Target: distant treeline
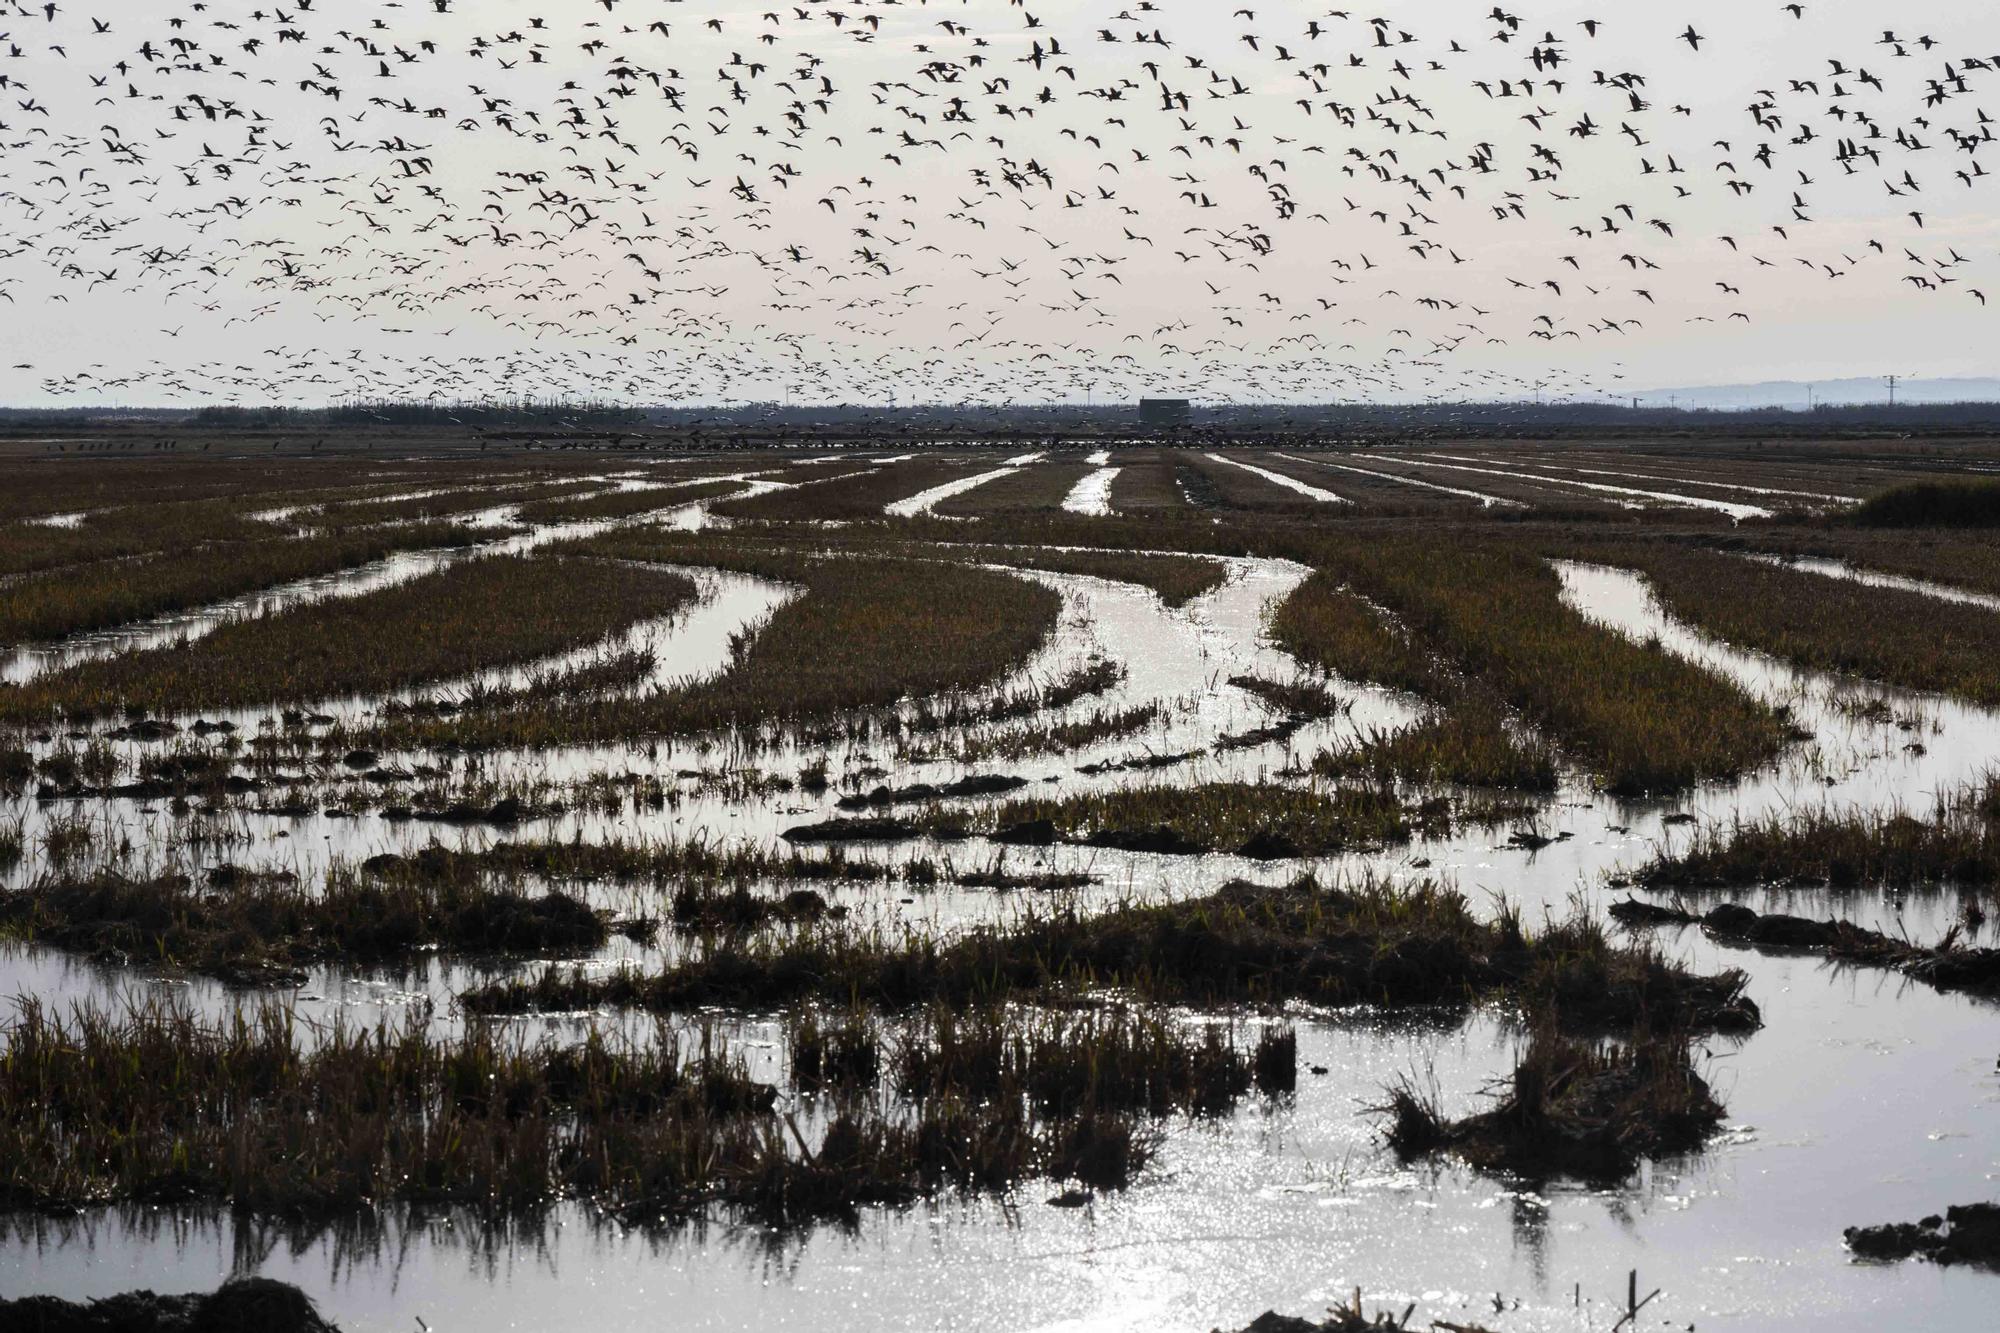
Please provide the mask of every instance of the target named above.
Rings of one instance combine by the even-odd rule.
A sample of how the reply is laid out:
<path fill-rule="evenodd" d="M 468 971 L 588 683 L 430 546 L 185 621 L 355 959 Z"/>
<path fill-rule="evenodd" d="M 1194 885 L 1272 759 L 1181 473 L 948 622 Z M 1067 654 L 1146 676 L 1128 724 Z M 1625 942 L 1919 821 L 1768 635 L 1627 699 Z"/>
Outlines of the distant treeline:
<path fill-rule="evenodd" d="M 195 424 L 219 427 L 273 427 L 323 425 L 331 427 L 398 426 L 437 427 L 459 426 L 599 428 L 642 425 L 647 417 L 642 409 L 606 402 L 516 400 L 452 402 L 373 400 L 346 402 L 323 408 L 255 407 L 208 407 L 195 410 Z"/>
<path fill-rule="evenodd" d="M 1734 427 L 1776 434 L 1810 435 L 1836 429 L 2000 431 L 2000 402 L 1822 405 L 1809 411 L 1779 407 L 1741 408 L 1686 408 L 1603 401 L 1536 404 L 1529 402 L 1397 404 L 1197 405 L 1185 430 L 1203 435 L 1234 430 L 1264 431 L 1512 434 L 1545 430 L 1602 429 L 1627 433 L 1709 433 Z M 796 428 L 879 428 L 893 433 L 1016 430 L 1031 434 L 1160 433 L 1152 428 L 1140 430 L 1137 404 L 1020 406 L 914 405 L 903 407 L 748 404 L 736 407 L 656 408 L 646 410 L 647 423 L 662 427 Z"/>
<path fill-rule="evenodd" d="M 593 434 L 662 429 L 688 433 L 809 434 L 825 430 L 849 437 L 874 432 L 893 437 L 1082 436 L 1216 439 L 1237 434 L 1271 433 L 1326 437 L 1518 437 L 1599 432 L 1611 435 L 1744 434 L 1805 438 L 1832 433 L 2000 434 L 2000 403 L 1985 401 L 1947 403 L 1823 405 L 1809 411 L 1790 408 L 1686 408 L 1613 402 L 1266 405 L 1198 405 L 1186 427 L 1142 428 L 1136 405 L 912 405 L 894 408 L 868 405 L 789 406 L 759 403 L 722 407 L 638 407 L 610 402 L 513 400 L 440 403 L 384 400 L 347 402 L 325 407 L 81 408 L 0 410 L 0 428 L 157 425 L 232 430 L 362 429 L 392 427 Z"/>

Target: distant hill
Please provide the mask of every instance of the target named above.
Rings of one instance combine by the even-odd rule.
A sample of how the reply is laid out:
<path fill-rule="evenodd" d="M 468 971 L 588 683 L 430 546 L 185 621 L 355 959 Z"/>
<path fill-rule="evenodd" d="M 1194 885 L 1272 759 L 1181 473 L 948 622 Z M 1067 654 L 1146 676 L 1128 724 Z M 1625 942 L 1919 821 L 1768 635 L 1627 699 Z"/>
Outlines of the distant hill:
<path fill-rule="evenodd" d="M 1641 406 L 1722 409 L 1783 407 L 1804 409 L 1810 401 L 1834 405 L 1871 405 L 1888 401 L 1887 382 L 1881 378 L 1849 378 L 1823 381 L 1772 381 L 1738 385 L 1668 388 L 1639 392 Z M 2000 378 L 1899 379 L 1895 394 L 1898 404 L 1923 404 L 1966 402 L 2000 402 Z"/>

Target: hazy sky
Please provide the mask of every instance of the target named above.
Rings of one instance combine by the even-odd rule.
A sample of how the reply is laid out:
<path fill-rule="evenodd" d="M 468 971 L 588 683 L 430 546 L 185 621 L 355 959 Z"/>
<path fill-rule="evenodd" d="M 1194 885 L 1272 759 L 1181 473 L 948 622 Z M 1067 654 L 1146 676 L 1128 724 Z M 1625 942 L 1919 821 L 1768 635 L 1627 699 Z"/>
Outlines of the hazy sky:
<path fill-rule="evenodd" d="M 322 401 L 333 396 L 579 392 L 648 400 L 1044 401 L 1171 390 L 1214 401 L 1631 392 L 1658 385 L 1899 373 L 1929 377 L 1995 373 L 1993 312 L 1981 300 L 2000 253 L 1984 106 L 2000 106 L 2000 12 L 1970 4 L 1693 3 L 1662 6 L 1390 0 L 1331 16 L 1325 5 L 1108 2 L 732 6 L 697 0 L 336 0 L 167 4 L 79 0 L 0 13 L 0 403 Z"/>

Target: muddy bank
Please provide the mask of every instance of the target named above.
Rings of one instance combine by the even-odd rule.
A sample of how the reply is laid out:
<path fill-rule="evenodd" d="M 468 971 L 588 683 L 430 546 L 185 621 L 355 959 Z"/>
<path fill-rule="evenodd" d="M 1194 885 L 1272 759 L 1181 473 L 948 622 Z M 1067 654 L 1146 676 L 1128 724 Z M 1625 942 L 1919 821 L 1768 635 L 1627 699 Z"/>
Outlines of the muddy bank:
<path fill-rule="evenodd" d="M 1723 904 L 1699 915 L 1680 907 L 1661 906 L 1628 899 L 1609 908 L 1612 917 L 1630 926 L 1697 924 L 1718 940 L 1774 950 L 1793 950 L 1817 953 L 1835 961 L 1896 970 L 1943 991 L 1989 996 L 2000 995 L 2000 949 L 1960 947 L 1955 925 L 1936 946 L 1922 946 L 1844 921 L 1811 919 L 1784 914 L 1762 914 L 1739 904 Z"/>
<path fill-rule="evenodd" d="M 1942 1265 L 1969 1264 L 2000 1271 L 2000 1204 L 1984 1203 L 1949 1207 L 1942 1217 L 1931 1215 L 1918 1222 L 1847 1228 L 1844 1234 L 1847 1245 L 1858 1258 L 1890 1262 L 1916 1257 Z"/>
<path fill-rule="evenodd" d="M 274 1280 L 253 1277 L 232 1280 L 213 1293 L 170 1296 L 142 1290 L 88 1302 L 72 1302 L 48 1295 L 0 1301 L 0 1327 L 19 1333 L 339 1333 L 337 1328 L 320 1317 L 311 1299 L 300 1289 Z"/>

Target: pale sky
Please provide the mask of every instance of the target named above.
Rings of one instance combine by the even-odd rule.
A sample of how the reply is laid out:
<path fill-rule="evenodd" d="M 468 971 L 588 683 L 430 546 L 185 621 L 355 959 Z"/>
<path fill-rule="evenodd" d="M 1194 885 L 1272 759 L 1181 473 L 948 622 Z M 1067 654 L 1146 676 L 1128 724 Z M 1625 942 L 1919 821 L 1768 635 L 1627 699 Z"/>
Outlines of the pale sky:
<path fill-rule="evenodd" d="M 1386 0 L 1338 18 L 1323 5 L 1144 2 L 726 5 L 696 0 L 313 0 L 311 4 L 78 2 L 0 13 L 0 404 L 319 402 L 344 394 L 598 393 L 639 401 L 1082 401 L 1165 391 L 1238 402 L 1627 393 L 1653 386 L 1902 373 L 1926 378 L 1999 372 L 1985 292 L 2000 251 L 1983 107 L 2000 105 L 2000 11 L 1932 0 L 1896 6 L 1893 44 L 1879 5 L 1749 3 L 1503 5 Z"/>

